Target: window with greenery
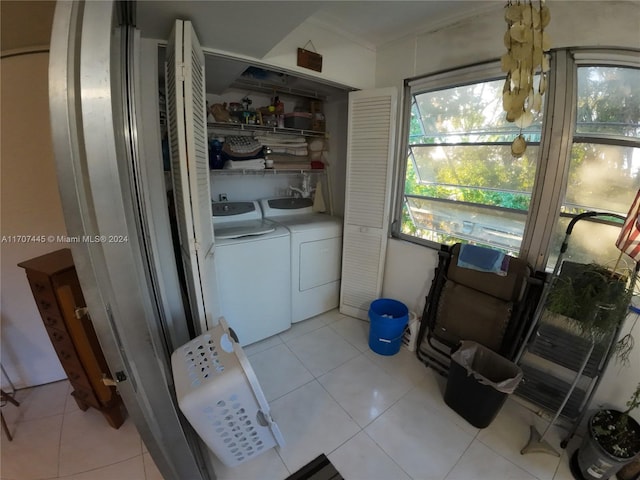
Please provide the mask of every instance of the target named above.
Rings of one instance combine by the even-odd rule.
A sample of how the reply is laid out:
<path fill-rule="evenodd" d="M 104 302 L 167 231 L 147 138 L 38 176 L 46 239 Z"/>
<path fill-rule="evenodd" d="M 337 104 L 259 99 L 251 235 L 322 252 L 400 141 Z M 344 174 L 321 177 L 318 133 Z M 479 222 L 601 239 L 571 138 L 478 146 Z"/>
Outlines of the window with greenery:
<path fill-rule="evenodd" d="M 625 216 L 640 186 L 640 69 L 624 67 L 588 65 L 577 65 L 577 90 L 573 139 L 568 160 L 568 178 L 560 215 L 554 233 L 549 264 L 555 262 L 567 226 L 573 215 L 592 210 L 617 213 Z M 579 222 L 571 236 L 571 247 L 567 257 L 584 264 L 596 259 L 603 263 L 611 262 L 618 254 L 614 245 L 619 232 L 619 223 Z"/>
<path fill-rule="evenodd" d="M 538 114 L 533 124 L 524 131 L 530 145 L 523 157 L 512 158 L 510 147 L 519 130 L 515 125 L 506 121 L 502 106 L 502 88 L 505 80 L 490 80 L 476 83 L 431 91 L 413 93 L 408 148 L 408 153 L 401 232 L 438 243 L 475 242 L 517 253 L 521 242 L 535 178 L 536 164 L 541 133 L 542 115 Z"/>
<path fill-rule="evenodd" d="M 509 147 L 521 129 L 506 121 L 502 106 L 503 75 L 492 66 L 465 69 L 407 82 L 406 159 L 398 197 L 394 235 L 428 245 L 451 244 L 458 242 L 479 244 L 502 250 L 517 256 L 523 248 L 523 255 L 536 260 L 541 255 L 553 264 L 568 222 L 576 214 L 592 209 L 625 215 L 640 185 L 640 67 L 632 53 L 627 56 L 614 52 L 610 61 L 602 61 L 607 56 L 600 51 L 592 62 L 586 52 L 577 61 L 570 50 L 553 52 L 555 62 L 559 55 L 570 68 L 552 71 L 551 88 L 545 97 L 545 109 L 537 114 L 532 125 L 522 131 L 528 145 L 524 157 L 514 158 Z M 611 255 L 601 246 L 605 242 L 612 247 L 620 224 L 599 221 L 574 229 L 577 246 L 574 258 L 579 261 L 603 260 Z M 533 229 L 543 229 L 544 235 L 532 234 Z M 551 214 L 555 223 L 547 223 Z"/>

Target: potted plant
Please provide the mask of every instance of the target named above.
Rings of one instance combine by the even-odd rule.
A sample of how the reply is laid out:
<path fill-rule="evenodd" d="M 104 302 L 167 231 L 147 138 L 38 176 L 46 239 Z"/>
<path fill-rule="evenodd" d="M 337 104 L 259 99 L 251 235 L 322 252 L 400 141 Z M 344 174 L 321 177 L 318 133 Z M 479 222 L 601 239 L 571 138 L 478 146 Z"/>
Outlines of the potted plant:
<path fill-rule="evenodd" d="M 588 427 L 588 432 L 576 454 L 572 458 L 572 472 L 577 479 L 607 479 L 633 460 L 640 451 L 640 424 L 629 414 L 640 405 L 640 382 L 626 405 L 627 409 L 622 412 L 612 409 L 599 410 L 591 417 Z"/>
<path fill-rule="evenodd" d="M 560 322 L 577 335 L 597 345 L 612 342 L 627 315 L 635 284 L 635 276 L 613 272 L 601 265 L 564 262 L 560 276 L 555 279 L 547 299 L 545 315 L 548 321 Z M 640 383 L 622 412 L 611 409 L 599 410 L 590 418 L 587 434 L 581 446 L 571 458 L 571 469 L 575 479 L 607 479 L 632 460 L 640 451 L 640 426 L 629 414 L 640 405 Z M 623 364 L 627 363 L 634 341 L 630 332 L 615 343 L 614 352 L 617 361 Z"/>
<path fill-rule="evenodd" d="M 580 336 L 598 343 L 610 338 L 624 322 L 633 292 L 633 282 L 629 281 L 629 275 L 613 272 L 600 264 L 581 264 L 567 261 L 563 263 L 562 270 L 550 289 L 546 307 L 546 316 L 558 317 Z M 632 345 L 632 341 L 623 343 L 617 342 L 616 351 L 620 361 L 625 362 L 631 349 L 622 347 Z"/>

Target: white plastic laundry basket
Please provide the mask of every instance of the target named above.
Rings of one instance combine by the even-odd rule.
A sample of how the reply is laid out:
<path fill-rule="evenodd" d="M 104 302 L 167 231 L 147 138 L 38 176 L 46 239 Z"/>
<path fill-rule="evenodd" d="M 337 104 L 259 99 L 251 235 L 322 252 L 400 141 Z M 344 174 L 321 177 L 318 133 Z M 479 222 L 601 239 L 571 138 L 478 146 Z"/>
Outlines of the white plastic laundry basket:
<path fill-rule="evenodd" d="M 251 459 L 277 445 L 284 446 L 284 440 L 276 424 L 271 417 L 268 404 L 252 368 L 240 345 L 234 339 L 225 320 L 221 317 L 218 325 L 175 350 L 172 356 L 172 367 L 179 407 L 204 442 L 225 465 L 232 467 Z"/>

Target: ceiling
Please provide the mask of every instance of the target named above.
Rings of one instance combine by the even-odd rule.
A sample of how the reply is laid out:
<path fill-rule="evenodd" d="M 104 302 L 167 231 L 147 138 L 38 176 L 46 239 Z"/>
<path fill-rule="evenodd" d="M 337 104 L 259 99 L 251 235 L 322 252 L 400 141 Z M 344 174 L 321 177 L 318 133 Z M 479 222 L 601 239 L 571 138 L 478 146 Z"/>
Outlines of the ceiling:
<path fill-rule="evenodd" d="M 491 8 L 502 8 L 505 2 L 493 0 L 474 0 L 470 1 L 456 0 L 439 1 L 435 0 L 425 1 L 339 1 L 325 2 L 310 18 L 348 33 L 365 43 L 376 47 L 410 33 L 433 30 L 472 16 Z"/>
<path fill-rule="evenodd" d="M 137 25 L 141 30 L 144 37 L 163 39 L 169 36 L 174 19 L 178 18 L 192 21 L 203 46 L 249 56 L 261 58 L 304 21 L 308 20 L 345 35 L 352 40 L 373 48 L 412 32 L 433 29 L 470 17 L 490 8 L 502 8 L 503 0 L 484 0 L 370 1 L 321 1 L 305 0 L 283 1 L 192 1 L 172 2 L 161 0 L 144 0 L 137 3 Z"/>
<path fill-rule="evenodd" d="M 136 23 L 144 38 L 167 39 L 176 19 L 191 20 L 202 45 L 207 48 L 227 52 L 238 57 L 246 56 L 261 59 L 303 22 L 307 21 L 344 36 L 350 40 L 372 49 L 413 32 L 433 30 L 477 14 L 490 8 L 499 9 L 503 7 L 503 0 L 492 0 L 360 1 L 325 1 L 303 0 L 279 1 L 185 1 L 146 0 L 137 2 Z M 220 93 L 230 86 L 251 63 L 243 61 L 206 54 L 207 71 L 218 73 L 207 77 L 207 92 Z M 312 90 L 321 95 L 330 95 L 335 88 L 285 75 L 287 87 L 294 89 Z"/>
<path fill-rule="evenodd" d="M 191 20 L 203 46 L 261 60 L 264 56 L 304 21 L 312 22 L 372 49 L 412 32 L 434 30 L 491 8 L 501 8 L 504 2 L 500 0 L 352 1 L 339 0 L 329 1 L 301 0 L 277 1 L 239 1 L 189 1 L 137 0 L 136 22 L 144 37 L 162 39 L 168 38 L 176 18 Z M 1 44 L 3 52 L 48 45 L 55 1 L 23 1 L 1 0 Z M 208 71 L 217 71 L 219 75 L 208 77 L 208 91 L 221 91 L 242 73 L 250 64 L 219 57 L 207 57 Z M 297 83 L 288 87 L 307 89 L 320 87 L 303 84 L 303 80 L 290 78 Z"/>

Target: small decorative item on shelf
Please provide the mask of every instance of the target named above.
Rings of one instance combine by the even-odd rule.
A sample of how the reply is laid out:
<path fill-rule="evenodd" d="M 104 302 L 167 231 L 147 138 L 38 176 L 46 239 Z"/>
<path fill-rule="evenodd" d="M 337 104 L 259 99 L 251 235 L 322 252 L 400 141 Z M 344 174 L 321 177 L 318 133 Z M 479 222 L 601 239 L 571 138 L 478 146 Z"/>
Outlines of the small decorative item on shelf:
<path fill-rule="evenodd" d="M 230 121 L 236 123 L 243 123 L 243 107 L 241 103 L 235 102 L 231 102 L 229 105 Z"/>
<path fill-rule="evenodd" d="M 284 103 L 280 101 L 279 97 L 275 95 L 272 101 L 272 104 L 274 108 L 274 112 L 276 115 L 280 115 L 284 114 Z"/>
<path fill-rule="evenodd" d="M 268 147 L 264 147 L 264 152 L 265 168 L 270 169 L 272 169 L 274 165 L 274 161 L 270 156 L 272 153 L 272 149 Z"/>
<path fill-rule="evenodd" d="M 272 105 L 270 105 L 265 107 L 261 107 L 258 111 L 260 121 L 259 123 L 264 126 L 277 127 L 277 116 L 275 112 L 275 107 Z"/>
<path fill-rule="evenodd" d="M 222 157 L 222 150 L 224 142 L 224 138 L 220 137 L 216 137 L 209 140 L 209 163 L 210 169 L 223 169 L 224 161 Z"/>
<path fill-rule="evenodd" d="M 323 111 L 323 106 L 322 101 L 318 100 L 313 100 L 309 102 L 310 111 L 312 116 L 311 129 L 315 131 L 324 132 L 325 130 L 325 117 Z"/>
<path fill-rule="evenodd" d="M 211 114 L 216 122 L 222 122 L 226 123 L 231 121 L 230 113 L 227 109 L 227 105 L 226 102 L 222 104 L 217 103 L 210 106 L 209 110 Z"/>

